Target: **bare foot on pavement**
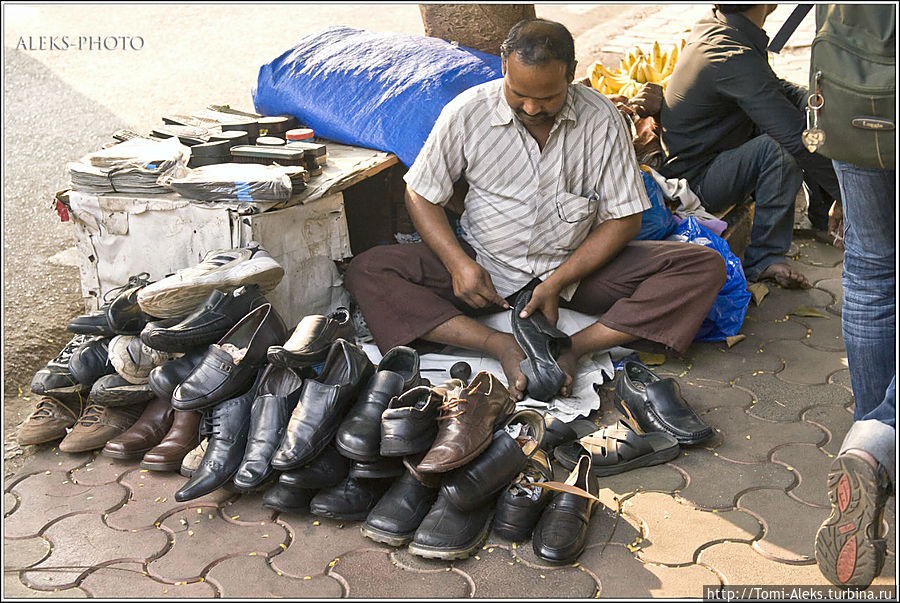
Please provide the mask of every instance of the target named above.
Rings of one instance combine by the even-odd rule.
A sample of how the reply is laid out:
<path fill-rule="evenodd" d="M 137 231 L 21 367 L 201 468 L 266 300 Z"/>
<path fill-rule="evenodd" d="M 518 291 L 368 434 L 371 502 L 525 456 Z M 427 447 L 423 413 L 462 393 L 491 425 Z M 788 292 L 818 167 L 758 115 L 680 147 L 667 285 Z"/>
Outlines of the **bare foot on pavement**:
<path fill-rule="evenodd" d="M 758 278 L 759 281 L 769 280 L 774 281 L 782 287 L 790 289 L 800 288 L 805 289 L 811 288 L 811 284 L 803 274 L 794 270 L 786 263 L 777 263 L 769 266 L 762 272 Z"/>

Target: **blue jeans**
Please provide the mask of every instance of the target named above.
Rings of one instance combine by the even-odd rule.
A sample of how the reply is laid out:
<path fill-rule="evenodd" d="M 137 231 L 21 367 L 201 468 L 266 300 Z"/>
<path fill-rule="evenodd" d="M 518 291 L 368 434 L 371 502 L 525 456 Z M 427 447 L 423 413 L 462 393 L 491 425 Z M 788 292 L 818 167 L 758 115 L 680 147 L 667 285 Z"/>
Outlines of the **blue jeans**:
<path fill-rule="evenodd" d="M 691 185 L 705 208 L 713 212 L 725 210 L 732 205 L 742 203 L 754 192 L 755 207 L 749 245 L 746 249 L 742 263 L 748 281 L 756 281 L 761 273 L 770 265 L 786 261 L 784 255 L 791 244 L 794 215 L 794 203 L 803 179 L 803 173 L 796 161 L 780 144 L 768 135 L 762 134 L 738 147 L 719 153 L 702 174 Z"/>

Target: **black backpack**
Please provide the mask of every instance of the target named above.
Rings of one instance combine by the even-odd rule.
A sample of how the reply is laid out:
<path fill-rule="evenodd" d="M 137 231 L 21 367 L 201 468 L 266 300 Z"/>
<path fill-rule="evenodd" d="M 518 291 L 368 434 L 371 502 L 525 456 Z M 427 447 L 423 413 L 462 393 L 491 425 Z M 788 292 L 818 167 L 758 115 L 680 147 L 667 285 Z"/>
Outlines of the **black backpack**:
<path fill-rule="evenodd" d="M 895 169 L 895 49 L 896 5 L 892 4 L 816 5 L 817 33 L 811 47 L 810 93 L 819 92 L 823 106 L 818 110 L 818 127 L 825 132 L 826 138 L 817 151 L 830 158 L 864 167 L 888 169 Z"/>

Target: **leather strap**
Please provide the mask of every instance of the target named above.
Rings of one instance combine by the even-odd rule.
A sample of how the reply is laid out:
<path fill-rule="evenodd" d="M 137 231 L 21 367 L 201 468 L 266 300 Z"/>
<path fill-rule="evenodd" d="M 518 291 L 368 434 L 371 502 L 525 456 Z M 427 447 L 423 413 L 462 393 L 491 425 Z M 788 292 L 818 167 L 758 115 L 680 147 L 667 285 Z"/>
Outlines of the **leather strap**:
<path fill-rule="evenodd" d="M 556 481 L 549 481 L 545 482 L 535 482 L 530 485 L 542 488 L 571 494 L 599 502 L 602 502 L 598 497 L 578 487 Z"/>

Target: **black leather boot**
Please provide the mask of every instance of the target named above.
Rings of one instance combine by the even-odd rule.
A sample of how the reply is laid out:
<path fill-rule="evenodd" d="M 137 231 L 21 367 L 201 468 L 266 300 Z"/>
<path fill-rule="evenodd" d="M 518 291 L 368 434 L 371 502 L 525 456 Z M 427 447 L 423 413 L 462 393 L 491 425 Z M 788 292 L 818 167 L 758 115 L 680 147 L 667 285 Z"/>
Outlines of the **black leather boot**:
<path fill-rule="evenodd" d="M 361 527 L 363 535 L 378 542 L 383 542 L 393 546 L 401 546 L 411 541 L 416 530 L 431 508 L 438 493 L 437 488 L 427 486 L 418 481 L 411 473 L 407 472 L 396 480 L 368 515 L 365 522 Z"/>
<path fill-rule="evenodd" d="M 208 419 L 210 432 L 208 445 L 202 461 L 191 477 L 175 494 L 176 501 L 181 502 L 191 500 L 207 494 L 224 485 L 231 480 L 240 465 L 246 445 L 250 422 L 250 409 L 254 399 L 256 388 L 252 387 L 247 393 L 220 403 L 210 409 Z"/>
<path fill-rule="evenodd" d="M 346 520 L 361 520 L 366 518 L 368 514 L 374 507 L 389 485 L 389 480 L 379 479 L 363 479 L 348 477 L 336 486 L 319 491 L 310 502 L 310 510 L 313 514 L 328 518 Z"/>
<path fill-rule="evenodd" d="M 260 379 L 260 384 L 250 412 L 250 425 L 247 445 L 239 468 L 234 478 L 234 485 L 240 490 L 250 490 L 264 483 L 274 472 L 270 462 L 275 450 L 280 443 L 290 416 L 299 399 L 303 379 L 294 369 L 269 364 Z"/>

